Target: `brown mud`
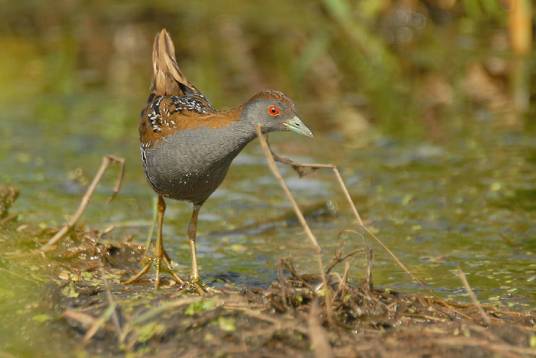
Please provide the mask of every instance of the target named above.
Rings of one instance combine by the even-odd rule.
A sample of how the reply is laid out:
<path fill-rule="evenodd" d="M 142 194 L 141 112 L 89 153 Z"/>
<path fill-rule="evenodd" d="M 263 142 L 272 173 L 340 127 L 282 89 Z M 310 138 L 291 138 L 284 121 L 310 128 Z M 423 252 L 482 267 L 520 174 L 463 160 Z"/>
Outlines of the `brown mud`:
<path fill-rule="evenodd" d="M 536 312 L 517 312 L 498 306 L 479 306 L 448 301 L 428 294 L 407 294 L 373 286 L 372 272 L 355 272 L 343 255 L 334 259 L 330 265 L 343 270 L 340 275 L 332 270 L 328 273 L 329 295 L 317 274 L 298 274 L 290 261 L 282 261 L 278 269 L 278 279 L 265 288 L 238 287 L 231 283 L 209 284 L 209 291 L 203 296 L 183 290 L 164 276 L 163 288 L 155 292 L 151 275 L 136 284 L 126 286 L 121 282 L 137 269 L 144 250 L 142 246 L 131 243 L 128 239 L 107 241 L 106 233 L 76 228 L 54 251 L 45 254 L 50 280 L 43 305 L 55 312 L 54 324 L 58 324 L 89 353 L 107 356 L 130 353 L 136 356 L 259 356 L 416 357 L 433 356 L 478 357 L 499 356 L 506 357 L 535 356 Z M 362 282 L 353 282 L 349 277 L 363 276 Z"/>

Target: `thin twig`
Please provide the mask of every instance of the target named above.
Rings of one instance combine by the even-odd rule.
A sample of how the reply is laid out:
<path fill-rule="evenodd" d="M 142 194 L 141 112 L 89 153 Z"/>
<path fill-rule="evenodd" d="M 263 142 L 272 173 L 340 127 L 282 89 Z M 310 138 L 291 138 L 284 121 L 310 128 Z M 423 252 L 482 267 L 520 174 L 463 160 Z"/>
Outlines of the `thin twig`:
<path fill-rule="evenodd" d="M 120 189 L 122 180 L 124 173 L 124 159 L 111 155 L 107 155 L 102 158 L 101 164 L 96 174 L 81 200 L 78 208 L 71 218 L 68 221 L 52 238 L 37 251 L 43 253 L 50 250 L 53 246 L 70 232 L 78 221 L 87 207 L 92 196 L 97 186 L 108 167 L 113 163 L 118 163 L 120 166 L 120 172 L 115 185 L 111 198 L 115 197 Z"/>
<path fill-rule="evenodd" d="M 268 166 L 279 183 L 286 195 L 293 208 L 298 219 L 303 228 L 303 230 L 315 249 L 316 259 L 317 260 L 319 273 L 322 279 L 325 290 L 325 300 L 326 310 L 330 323 L 332 322 L 331 301 L 331 294 L 324 267 L 322 257 L 322 251 L 315 236 L 311 230 L 300 209 L 294 197 L 290 191 L 276 164 L 271 150 L 265 137 L 262 132 L 260 125 L 257 125 L 256 130 L 262 149 L 267 160 Z"/>
<path fill-rule="evenodd" d="M 319 320 L 320 312 L 317 301 L 314 301 L 311 306 L 308 318 L 307 320 L 309 333 L 309 337 L 311 344 L 311 346 L 316 358 L 330 358 L 334 356 L 332 349 L 330 345 L 329 340 L 326 333 Z"/>
<path fill-rule="evenodd" d="M 314 163 L 300 163 L 279 155 L 273 151 L 268 142 L 267 143 L 268 149 L 275 160 L 281 163 L 289 165 L 297 172 L 301 178 L 309 173 L 304 168 L 308 168 L 312 171 L 323 168 L 332 170 L 347 201 L 357 222 L 369 236 L 375 240 L 413 280 L 422 286 L 426 286 L 424 282 L 415 277 L 409 270 L 387 246 L 373 233 L 366 227 L 355 205 L 340 173 L 336 165 L 332 164 Z"/>
<path fill-rule="evenodd" d="M 123 339 L 122 329 L 121 325 L 121 321 L 118 310 L 119 312 L 120 307 L 115 301 L 112 294 L 109 282 L 106 278 L 104 269 L 100 266 L 100 270 L 106 292 L 106 295 L 109 306 L 114 306 L 115 308 L 112 313 L 111 318 L 115 328 L 117 335 L 119 345 L 123 343 L 122 339 Z"/>
<path fill-rule="evenodd" d="M 350 262 L 346 261 L 342 277 L 337 274 L 339 273 L 336 273 L 337 277 L 338 277 L 339 283 L 338 288 L 334 296 L 335 297 L 344 297 L 344 295 L 348 288 L 347 284 L 348 282 L 348 277 L 350 269 Z"/>
<path fill-rule="evenodd" d="M 197 296 L 193 296 L 191 297 L 187 297 L 181 298 L 168 302 L 162 304 L 156 307 L 152 308 L 145 312 L 137 316 L 133 317 L 128 321 L 127 321 L 122 330 L 121 342 L 125 342 L 127 338 L 137 325 L 141 325 L 167 311 L 174 310 L 180 307 L 201 301 L 205 299 L 205 298 Z M 223 305 L 223 300 L 214 300 L 215 304 L 214 309 Z M 128 347 L 135 342 L 135 340 L 126 346 Z"/>
<path fill-rule="evenodd" d="M 18 214 L 16 213 L 12 213 L 1 219 L 0 220 L 0 226 L 1 226 L 18 217 Z"/>
<path fill-rule="evenodd" d="M 480 314 L 485 323 L 489 325 L 491 322 L 490 318 L 487 314 L 483 309 L 474 292 L 470 286 L 467 279 L 465 273 L 460 269 L 462 268 L 458 268 L 455 272 L 455 273 L 460 279 L 471 300 L 473 304 L 477 307 Z"/>
<path fill-rule="evenodd" d="M 90 315 L 83 312 L 72 310 L 67 310 L 63 312 L 63 317 L 69 319 L 75 320 L 76 321 L 82 325 L 84 329 L 86 329 L 92 325 L 93 325 L 96 320 L 95 318 Z"/>
<path fill-rule="evenodd" d="M 268 142 L 268 147 L 275 160 L 284 164 L 290 165 L 297 172 L 300 177 L 302 177 L 308 174 L 303 168 L 309 168 L 313 170 L 321 169 L 323 168 L 332 170 L 339 184 L 348 203 L 349 204 L 354 215 L 359 224 L 364 227 L 364 224 L 358 211 L 345 184 L 343 179 L 336 165 L 328 163 L 300 163 L 292 160 L 288 158 L 283 157 L 274 152 Z"/>
<path fill-rule="evenodd" d="M 108 202 L 109 203 L 115 199 L 121 188 L 125 172 L 125 162 L 124 158 L 112 155 L 107 155 L 107 156 L 111 161 L 116 163 L 119 165 L 120 169 L 118 176 L 117 176 L 113 191 L 111 196 L 109 197 Z"/>
<path fill-rule="evenodd" d="M 276 318 L 263 313 L 257 310 L 254 310 L 244 306 L 237 306 L 224 304 L 226 309 L 240 312 L 247 316 L 272 324 L 278 329 L 288 328 L 296 331 L 308 337 L 309 332 L 305 329 L 299 325 L 293 320 L 280 318 Z"/>
<path fill-rule="evenodd" d="M 409 270 L 387 246 L 376 236 L 370 232 L 367 228 L 363 226 L 363 227 L 372 238 L 388 253 L 399 267 L 411 277 L 414 281 L 418 283 L 425 288 L 426 284 L 425 283 L 413 275 Z M 357 234 L 360 234 L 356 231 L 347 229 L 349 230 L 345 230 L 345 231 Z"/>
<path fill-rule="evenodd" d="M 344 255 L 339 251 L 337 251 L 335 255 L 332 259 L 325 271 L 326 271 L 326 274 L 329 274 L 333 269 L 336 266 L 340 263 L 345 261 L 347 259 L 363 251 L 360 247 L 357 249 L 351 250 L 350 252 Z"/>
<path fill-rule="evenodd" d="M 98 319 L 96 319 L 86 332 L 83 339 L 83 343 L 84 345 L 88 343 L 91 339 L 108 320 L 109 320 L 116 308 L 115 304 L 111 305 L 110 305 Z"/>
<path fill-rule="evenodd" d="M 187 297 L 176 299 L 176 300 L 164 303 L 159 306 L 155 307 L 132 319 L 132 325 L 142 324 L 166 311 L 175 309 L 182 306 L 187 305 L 208 299 L 202 297 L 194 296 L 191 297 Z M 214 302 L 214 309 L 220 306 L 225 302 L 219 299 L 214 299 L 208 298 Z"/>
<path fill-rule="evenodd" d="M 373 263 L 373 251 L 370 247 L 367 250 L 367 260 L 366 281 L 366 286 L 369 291 L 373 289 L 372 269 Z"/>

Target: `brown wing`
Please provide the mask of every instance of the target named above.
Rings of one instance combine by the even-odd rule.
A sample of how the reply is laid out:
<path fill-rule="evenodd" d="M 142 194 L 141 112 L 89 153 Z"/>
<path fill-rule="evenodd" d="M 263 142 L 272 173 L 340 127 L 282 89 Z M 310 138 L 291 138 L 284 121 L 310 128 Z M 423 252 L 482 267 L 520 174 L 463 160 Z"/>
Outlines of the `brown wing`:
<path fill-rule="evenodd" d="M 142 146 L 149 147 L 162 138 L 182 130 L 204 127 L 209 128 L 222 128 L 240 119 L 241 107 L 225 112 L 208 111 L 198 102 L 194 100 L 194 96 L 189 96 L 185 102 L 185 96 L 180 97 L 172 96 L 167 97 L 157 96 L 147 107 L 142 113 L 142 118 L 139 129 Z M 201 113 L 197 110 L 192 110 L 191 107 L 198 107 Z M 179 109 L 187 105 L 187 109 Z"/>

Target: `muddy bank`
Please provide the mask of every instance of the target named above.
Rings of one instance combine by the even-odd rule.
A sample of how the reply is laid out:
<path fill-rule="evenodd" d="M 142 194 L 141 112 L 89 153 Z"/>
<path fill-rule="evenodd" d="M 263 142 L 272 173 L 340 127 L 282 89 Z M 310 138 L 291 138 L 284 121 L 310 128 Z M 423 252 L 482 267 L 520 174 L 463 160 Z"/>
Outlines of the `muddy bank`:
<path fill-rule="evenodd" d="M 329 277 L 329 304 L 326 304 L 327 291 L 316 274 L 297 273 L 290 261 L 283 261 L 278 268 L 278 279 L 265 288 L 240 287 L 220 280 L 209 282 L 210 291 L 202 296 L 183 290 L 168 280 L 158 292 L 153 290 L 152 276 L 135 285 L 125 286 L 121 282 L 136 269 L 143 254 L 143 247 L 129 242 L 107 242 L 104 233 L 79 229 L 46 258 L 51 280 L 42 304 L 54 313 L 43 322 L 66 330 L 79 348 L 93 354 L 111 355 L 132 353 L 136 356 L 152 355 L 167 356 L 222 356 L 237 355 L 260 356 L 390 356 L 449 356 L 472 357 L 502 356 L 511 357 L 536 355 L 536 313 L 512 311 L 498 306 L 483 306 L 483 314 L 476 305 L 458 303 L 423 294 L 406 294 L 374 286 L 367 274 L 352 272 L 353 268 L 343 262 L 338 263 L 341 273 L 330 272 Z M 349 277 L 365 277 L 361 282 L 353 282 Z"/>

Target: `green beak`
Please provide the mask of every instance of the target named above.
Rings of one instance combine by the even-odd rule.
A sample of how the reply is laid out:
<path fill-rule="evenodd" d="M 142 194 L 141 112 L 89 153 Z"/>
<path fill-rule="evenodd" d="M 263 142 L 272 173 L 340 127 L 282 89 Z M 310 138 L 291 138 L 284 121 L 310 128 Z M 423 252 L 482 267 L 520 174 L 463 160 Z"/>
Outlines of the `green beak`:
<path fill-rule="evenodd" d="M 307 136 L 308 137 L 313 137 L 313 135 L 310 129 L 296 116 L 294 116 L 294 117 L 282 123 L 289 130 L 298 134 Z"/>

